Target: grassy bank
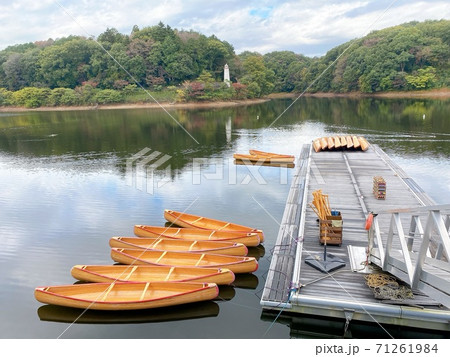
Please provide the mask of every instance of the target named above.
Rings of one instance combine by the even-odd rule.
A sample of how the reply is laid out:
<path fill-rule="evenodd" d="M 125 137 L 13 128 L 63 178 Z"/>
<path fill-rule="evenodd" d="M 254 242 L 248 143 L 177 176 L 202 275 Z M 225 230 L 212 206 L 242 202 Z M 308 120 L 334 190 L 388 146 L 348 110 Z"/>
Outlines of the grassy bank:
<path fill-rule="evenodd" d="M 162 101 L 157 103 L 156 102 L 140 103 L 125 103 L 109 104 L 85 106 L 64 106 L 50 107 L 46 106 L 35 108 L 18 107 L 16 106 L 0 107 L 0 112 L 17 112 L 40 111 L 67 111 L 90 110 L 101 110 L 124 109 L 161 109 L 163 108 L 167 110 L 178 109 L 185 109 L 216 108 L 229 107 L 250 105 L 263 103 L 269 100 L 269 98 L 263 98 L 259 99 L 254 99 L 230 101 L 197 102 L 181 103 L 166 102 Z"/>
<path fill-rule="evenodd" d="M 387 98 L 414 98 L 437 99 L 446 99 L 450 98 L 450 88 L 443 88 L 439 89 L 416 91 L 394 91 L 371 93 L 354 92 L 344 93 L 323 92 L 311 93 L 272 93 L 267 97 L 271 99 L 284 98 L 296 98 L 300 96 L 311 97 L 331 98 L 335 97 L 352 98 L 368 98 L 372 97 Z"/>
<path fill-rule="evenodd" d="M 34 108 L 30 108 L 25 106 L 9 105 L 0 107 L 0 112 L 50 111 L 96 110 L 115 109 L 159 109 L 163 108 L 167 110 L 174 109 L 215 108 L 228 107 L 257 104 L 273 99 L 290 98 L 298 98 L 299 96 L 325 98 L 368 98 L 372 97 L 385 98 L 412 98 L 435 99 L 441 99 L 445 100 L 450 98 L 450 88 L 441 89 L 418 91 L 385 92 L 368 94 L 359 92 L 343 93 L 320 92 L 318 93 L 273 93 L 263 98 L 222 101 L 176 102 L 176 97 L 172 92 L 166 91 L 145 93 L 144 91 L 137 93 L 133 93 L 125 97 L 122 102 L 114 103 L 83 105 L 67 105 L 47 106 L 45 105 Z"/>

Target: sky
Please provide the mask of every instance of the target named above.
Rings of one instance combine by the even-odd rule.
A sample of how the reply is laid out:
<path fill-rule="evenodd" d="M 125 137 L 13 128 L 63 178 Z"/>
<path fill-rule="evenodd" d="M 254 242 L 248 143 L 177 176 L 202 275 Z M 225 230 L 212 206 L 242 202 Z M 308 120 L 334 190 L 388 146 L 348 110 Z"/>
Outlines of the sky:
<path fill-rule="evenodd" d="M 446 0 L 409 1 L 405 0 L 272 0 L 229 0 L 225 1 L 203 0 L 46 0 L 0 0 L 0 50 L 12 45 L 76 35 L 96 37 L 108 28 L 114 28 L 125 34 L 130 34 L 134 24 L 140 28 L 156 25 L 161 21 L 173 28 L 180 30 L 195 30 L 207 36 L 213 35 L 232 44 L 237 54 L 247 50 L 264 54 L 269 52 L 287 50 L 313 57 L 323 55 L 329 50 L 338 45 L 355 38 L 362 37 L 372 31 L 411 21 L 450 19 L 450 3 Z"/>

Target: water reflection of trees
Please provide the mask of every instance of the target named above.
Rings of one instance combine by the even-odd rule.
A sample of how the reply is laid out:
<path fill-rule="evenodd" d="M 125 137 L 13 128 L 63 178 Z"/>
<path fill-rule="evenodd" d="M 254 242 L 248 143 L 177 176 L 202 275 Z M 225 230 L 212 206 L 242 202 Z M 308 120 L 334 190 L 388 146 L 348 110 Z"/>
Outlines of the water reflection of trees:
<path fill-rule="evenodd" d="M 190 110 L 183 109 L 171 111 L 172 118 L 162 110 L 112 110 L 57 112 L 33 112 L 2 116 L 0 122 L 0 150 L 9 154 L 36 157 L 74 155 L 96 152 L 96 157 L 113 154 L 119 158 L 121 171 L 125 166 L 125 159 L 146 147 L 171 156 L 171 168 L 180 169 L 192 161 L 193 157 L 221 156 L 222 151 L 229 149 L 238 136 L 230 135 L 230 122 L 232 131 L 238 129 L 261 129 L 272 125 L 275 119 L 274 128 L 292 125 L 308 121 L 326 124 L 325 131 L 330 132 L 352 132 L 367 135 L 384 147 L 393 148 L 399 147 L 403 151 L 420 153 L 424 151 L 446 155 L 450 155 L 450 148 L 446 140 L 450 132 L 450 121 L 446 119 L 450 108 L 450 101 L 405 99 L 352 98 L 323 98 L 305 97 L 299 99 L 283 114 L 294 99 L 280 99 L 256 105 L 223 108 Z M 197 140 L 198 145 L 185 131 Z M 416 137 L 422 138 L 419 146 Z"/>

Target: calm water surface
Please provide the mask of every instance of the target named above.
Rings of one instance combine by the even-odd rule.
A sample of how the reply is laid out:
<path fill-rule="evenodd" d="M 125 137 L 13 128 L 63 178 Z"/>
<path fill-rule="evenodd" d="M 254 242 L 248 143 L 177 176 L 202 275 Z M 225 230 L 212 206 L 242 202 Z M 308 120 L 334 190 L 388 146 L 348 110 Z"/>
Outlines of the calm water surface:
<path fill-rule="evenodd" d="M 178 110 L 171 112 L 192 138 L 168 115 L 158 110 L 131 110 L 7 113 L 0 113 L 0 237 L 2 245 L 0 252 L 1 281 L 0 286 L 0 338 L 178 338 L 288 338 L 292 335 L 309 336 L 308 331 L 300 331 L 282 320 L 274 324 L 262 314 L 259 302 L 267 273 L 293 170 L 267 167 L 254 171 L 233 164 L 232 153 L 245 153 L 251 148 L 298 155 L 303 144 L 319 136 L 346 133 L 363 134 L 371 142 L 380 145 L 438 203 L 450 203 L 450 102 L 429 100 L 329 99 L 302 98 L 272 125 L 272 123 L 292 101 L 280 100 L 247 107 L 201 110 Z M 75 264 L 112 264 L 108 242 L 111 236 L 133 236 L 133 224 L 164 225 L 163 210 L 167 208 L 227 220 L 263 229 L 266 237 L 265 245 L 250 252 L 259 259 L 259 269 L 256 273 L 239 276 L 234 286 L 221 288 L 219 299 L 210 302 L 154 311 L 114 313 L 88 311 L 80 317 L 79 310 L 43 306 L 33 298 L 35 286 L 75 283 L 69 272 Z M 167 155 L 165 163 L 152 173 L 127 166 L 127 160 L 144 148 Z"/>

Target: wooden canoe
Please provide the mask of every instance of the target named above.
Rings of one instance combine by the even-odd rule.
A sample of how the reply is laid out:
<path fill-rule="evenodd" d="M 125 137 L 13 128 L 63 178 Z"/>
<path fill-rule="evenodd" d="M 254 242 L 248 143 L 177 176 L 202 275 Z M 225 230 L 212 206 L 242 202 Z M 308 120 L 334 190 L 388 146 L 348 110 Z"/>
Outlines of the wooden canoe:
<path fill-rule="evenodd" d="M 320 144 L 320 139 L 317 139 L 313 140 L 313 147 L 316 153 L 317 152 L 318 152 L 322 150 L 321 143 Z"/>
<path fill-rule="evenodd" d="M 265 161 L 267 162 L 258 162 L 253 164 L 253 166 L 260 166 L 271 167 L 290 168 L 294 168 L 295 164 L 292 162 L 271 162 Z M 234 162 L 235 165 L 249 165 L 249 161 L 237 159 L 235 159 Z"/>
<path fill-rule="evenodd" d="M 187 228 L 165 227 L 142 225 L 134 225 L 134 234 L 139 237 L 154 238 L 158 238 L 165 237 L 173 239 L 180 239 L 194 241 L 206 241 L 229 242 L 241 243 L 248 247 L 256 247 L 261 243 L 257 233 L 235 232 L 229 232 L 209 230 L 197 228 Z"/>
<path fill-rule="evenodd" d="M 332 139 L 334 139 L 334 143 L 335 149 L 337 149 L 341 148 L 341 142 L 338 136 L 337 136 Z"/>
<path fill-rule="evenodd" d="M 250 273 L 256 271 L 258 267 L 258 263 L 256 259 L 252 257 L 240 257 L 223 255 L 194 253 L 184 252 L 183 253 L 162 251 L 152 251 L 137 249 L 111 248 L 111 256 L 114 261 L 124 264 L 139 265 L 148 264 L 152 265 L 167 266 L 193 267 L 208 268 L 223 268 L 231 270 L 234 273 Z"/>
<path fill-rule="evenodd" d="M 353 146 L 355 149 L 359 149 L 360 148 L 360 144 L 359 141 L 356 136 L 352 136 Z"/>
<path fill-rule="evenodd" d="M 347 141 L 345 136 L 342 136 L 340 137 L 341 145 L 344 149 L 345 148 L 347 147 Z"/>
<path fill-rule="evenodd" d="M 275 153 L 267 152 L 256 150 L 249 150 L 249 154 L 252 155 L 269 157 L 274 158 L 284 158 L 288 159 L 293 162 L 295 160 L 295 156 L 286 154 L 279 154 Z"/>
<path fill-rule="evenodd" d="M 241 154 L 233 154 L 233 158 L 237 160 L 245 161 L 249 161 L 255 163 L 273 163 L 271 164 L 278 163 L 293 163 L 293 162 L 295 158 L 287 157 L 274 157 L 261 155 Z"/>
<path fill-rule="evenodd" d="M 362 152 L 363 151 L 367 151 L 369 147 L 369 144 L 367 140 L 363 137 L 358 137 L 358 140 L 360 144 Z"/>
<path fill-rule="evenodd" d="M 326 137 L 323 137 L 319 139 L 321 144 L 321 149 L 324 150 L 328 148 L 328 142 Z"/>
<path fill-rule="evenodd" d="M 204 253 L 219 254 L 237 256 L 246 256 L 248 252 L 247 247 L 241 243 L 227 242 L 201 241 L 193 241 L 177 239 L 163 238 L 147 238 L 125 237 L 112 237 L 109 242 L 111 248 L 132 248 L 154 250 L 160 250 L 180 252 L 189 252 Z"/>
<path fill-rule="evenodd" d="M 152 266 L 148 265 L 77 265 L 71 268 L 71 273 L 74 278 L 81 281 L 92 282 L 164 282 L 193 282 L 214 283 L 218 285 L 229 285 L 235 280 L 235 276 L 233 272 L 228 269 L 216 268 L 180 267 Z"/>
<path fill-rule="evenodd" d="M 204 217 L 191 214 L 184 213 L 178 212 L 172 210 L 164 209 L 164 218 L 168 221 L 181 227 L 190 228 L 188 227 L 219 231 L 228 232 L 236 232 L 257 233 L 259 237 L 261 244 L 264 240 L 264 235 L 261 230 L 237 224 Z"/>
<path fill-rule="evenodd" d="M 332 137 L 328 137 L 326 138 L 327 140 L 328 148 L 329 150 L 333 150 L 335 145 L 334 142 L 333 138 Z"/>
<path fill-rule="evenodd" d="M 184 283 L 162 282 L 155 283 L 121 282 L 113 283 L 93 283 L 69 285 L 39 287 L 35 289 L 35 298 L 43 303 L 84 309 L 105 310 L 133 310 L 164 307 L 214 299 L 218 296 L 219 291 L 217 285 L 212 283 Z"/>
<path fill-rule="evenodd" d="M 353 140 L 351 136 L 346 136 L 347 146 L 348 150 L 349 149 L 353 148 Z"/>

